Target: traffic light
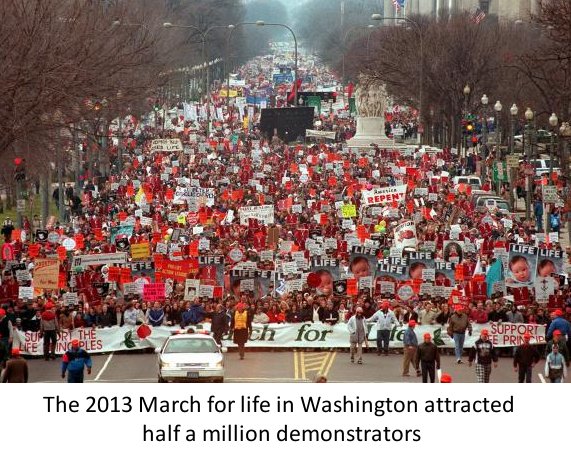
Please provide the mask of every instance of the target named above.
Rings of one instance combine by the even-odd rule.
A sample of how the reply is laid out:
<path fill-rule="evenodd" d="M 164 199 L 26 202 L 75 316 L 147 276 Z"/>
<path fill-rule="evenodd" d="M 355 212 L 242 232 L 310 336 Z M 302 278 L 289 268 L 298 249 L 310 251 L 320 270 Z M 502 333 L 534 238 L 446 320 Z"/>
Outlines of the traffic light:
<path fill-rule="evenodd" d="M 14 168 L 14 179 L 17 181 L 21 181 L 25 180 L 25 160 L 21 158 L 18 157 L 14 159 L 15 170 Z"/>

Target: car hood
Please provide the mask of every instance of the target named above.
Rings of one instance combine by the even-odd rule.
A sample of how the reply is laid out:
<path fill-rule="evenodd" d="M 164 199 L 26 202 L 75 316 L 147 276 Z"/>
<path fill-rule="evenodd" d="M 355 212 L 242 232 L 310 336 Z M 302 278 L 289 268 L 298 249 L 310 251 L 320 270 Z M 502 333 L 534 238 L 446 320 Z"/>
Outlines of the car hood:
<path fill-rule="evenodd" d="M 206 364 L 217 363 L 223 360 L 223 355 L 220 353 L 170 353 L 168 354 L 160 354 L 160 358 L 163 362 L 170 363 L 198 364 Z"/>

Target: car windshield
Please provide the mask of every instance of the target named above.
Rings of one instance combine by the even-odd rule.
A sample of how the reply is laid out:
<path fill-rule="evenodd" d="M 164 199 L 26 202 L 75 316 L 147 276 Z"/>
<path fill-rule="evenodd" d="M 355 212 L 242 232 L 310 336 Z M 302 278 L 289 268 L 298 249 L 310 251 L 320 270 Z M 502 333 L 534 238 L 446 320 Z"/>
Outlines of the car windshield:
<path fill-rule="evenodd" d="M 173 338 L 166 345 L 163 353 L 167 354 L 178 353 L 214 353 L 219 352 L 216 343 L 211 339 Z"/>

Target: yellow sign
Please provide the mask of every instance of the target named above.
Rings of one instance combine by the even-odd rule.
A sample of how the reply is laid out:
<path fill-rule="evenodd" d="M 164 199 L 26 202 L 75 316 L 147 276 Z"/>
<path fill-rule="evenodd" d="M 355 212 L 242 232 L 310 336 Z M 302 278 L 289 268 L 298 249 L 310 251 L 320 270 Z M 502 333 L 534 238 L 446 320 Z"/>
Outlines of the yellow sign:
<path fill-rule="evenodd" d="M 356 206 L 352 204 L 346 204 L 342 206 L 342 214 L 343 218 L 349 218 L 356 217 L 357 215 L 356 210 Z"/>
<path fill-rule="evenodd" d="M 150 257 L 150 246 L 148 242 L 143 242 L 145 243 L 132 244 L 131 247 L 131 258 L 134 259 L 145 259 L 149 257 Z"/>
<path fill-rule="evenodd" d="M 222 97 L 228 97 L 227 90 L 225 89 L 221 89 L 219 92 L 219 96 Z M 238 91 L 236 90 L 230 90 L 230 97 L 237 97 L 238 95 Z"/>

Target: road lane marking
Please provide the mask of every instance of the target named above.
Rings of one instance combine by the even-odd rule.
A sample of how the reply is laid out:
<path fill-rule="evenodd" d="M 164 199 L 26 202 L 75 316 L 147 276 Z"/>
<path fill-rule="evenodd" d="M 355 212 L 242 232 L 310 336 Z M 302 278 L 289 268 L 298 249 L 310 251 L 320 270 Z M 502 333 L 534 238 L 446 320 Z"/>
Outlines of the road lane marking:
<path fill-rule="evenodd" d="M 99 381 L 99 380 L 103 373 L 105 371 L 113 357 L 113 353 L 111 353 L 107 359 L 103 366 L 95 378 L 94 381 L 95 382 Z"/>
<path fill-rule="evenodd" d="M 330 359 L 328 364 L 326 368 L 322 373 L 325 377 L 328 377 L 329 372 L 333 364 L 336 357 L 337 352 L 332 352 L 330 356 Z"/>
<path fill-rule="evenodd" d="M 298 357 L 299 357 L 298 354 L 297 350 L 294 350 L 294 379 L 297 380 L 298 380 L 299 376 Z"/>
<path fill-rule="evenodd" d="M 335 352 L 331 352 L 307 353 L 294 351 L 294 380 L 305 381 L 312 375 L 321 374 L 327 374 L 331 367 L 335 358 L 336 354 Z"/>

